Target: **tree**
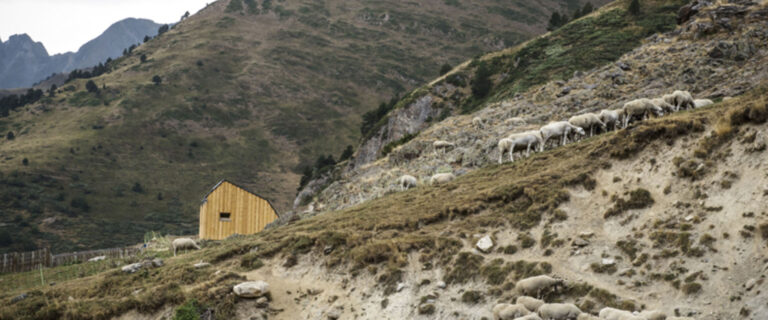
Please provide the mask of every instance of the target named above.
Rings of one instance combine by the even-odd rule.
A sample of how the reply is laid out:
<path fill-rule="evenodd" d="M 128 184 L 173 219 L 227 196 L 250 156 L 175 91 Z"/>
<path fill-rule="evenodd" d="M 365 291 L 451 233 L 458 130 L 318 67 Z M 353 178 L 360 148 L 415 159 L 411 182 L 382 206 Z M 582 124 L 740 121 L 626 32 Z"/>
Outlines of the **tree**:
<path fill-rule="evenodd" d="M 151 38 L 147 35 L 146 34 L 143 40 L 144 43 L 148 42 Z"/>
<path fill-rule="evenodd" d="M 440 74 L 441 76 L 444 75 L 452 70 L 453 68 L 452 66 L 446 63 L 442 65 L 440 69 Z"/>
<path fill-rule="evenodd" d="M 158 36 L 163 34 L 164 33 L 165 33 L 170 30 L 168 29 L 170 28 L 168 24 L 162 25 L 164 26 L 159 27 L 158 32 Z"/>
<path fill-rule="evenodd" d="M 576 8 L 573 13 L 572 16 L 574 20 L 575 20 L 583 16 L 583 14 L 580 8 Z"/>
<path fill-rule="evenodd" d="M 98 93 L 99 92 L 99 88 L 98 87 L 93 80 L 89 80 L 86 84 L 86 88 L 88 92 L 94 93 Z"/>
<path fill-rule="evenodd" d="M 23 158 L 22 163 L 24 166 L 28 166 L 29 164 L 29 162 L 28 158 Z"/>
<path fill-rule="evenodd" d="M 10 130 L 6 136 L 6 139 L 9 140 L 14 140 L 15 138 L 15 134 L 11 131 Z"/>
<path fill-rule="evenodd" d="M 339 159 L 339 163 L 348 159 L 353 155 L 354 151 L 353 147 L 352 145 L 348 145 L 344 151 L 342 153 Z"/>
<path fill-rule="evenodd" d="M 162 78 L 160 76 L 156 75 L 152 78 L 152 82 L 156 85 L 160 85 L 162 82 Z"/>
<path fill-rule="evenodd" d="M 559 13 L 557 12 L 553 12 L 548 23 L 547 29 L 548 31 L 552 31 L 558 28 L 562 25 L 562 19 Z"/>
<path fill-rule="evenodd" d="M 140 183 L 137 182 L 133 185 L 132 190 L 133 192 L 138 193 L 143 193 L 144 191 L 144 190 Z"/>
<path fill-rule="evenodd" d="M 140 57 L 141 64 L 142 63 L 143 63 L 147 61 L 147 57 L 146 54 L 142 54 Z"/>
<path fill-rule="evenodd" d="M 487 66 L 485 63 L 481 63 L 475 72 L 474 78 L 472 84 L 472 89 L 473 95 L 477 98 L 482 98 L 486 96 L 490 91 L 493 84 L 490 78 L 491 74 L 491 70 Z"/>
<path fill-rule="evenodd" d="M 52 84 L 50 88 L 49 89 L 49 95 L 50 97 L 54 97 L 55 95 L 55 93 L 58 88 L 56 84 Z"/>
<path fill-rule="evenodd" d="M 581 11 L 582 16 L 589 14 L 593 11 L 594 11 L 594 9 L 593 5 L 589 2 L 586 2 Z"/>
<path fill-rule="evenodd" d="M 181 20 L 183 20 L 187 18 L 189 18 L 190 14 L 189 11 L 186 11 L 184 15 L 182 16 Z"/>
<path fill-rule="evenodd" d="M 636 16 L 639 15 L 641 10 L 639 0 L 632 0 L 629 5 L 628 10 L 629 13 Z"/>

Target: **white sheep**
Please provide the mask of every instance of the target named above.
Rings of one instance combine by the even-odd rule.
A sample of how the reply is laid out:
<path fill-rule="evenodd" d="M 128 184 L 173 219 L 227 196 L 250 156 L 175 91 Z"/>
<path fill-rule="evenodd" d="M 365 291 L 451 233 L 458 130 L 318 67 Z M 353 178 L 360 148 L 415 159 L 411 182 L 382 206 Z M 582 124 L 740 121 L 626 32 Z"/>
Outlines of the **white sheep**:
<path fill-rule="evenodd" d="M 543 141 L 540 148 L 540 152 L 544 150 L 544 146 L 549 139 L 553 137 L 561 137 L 561 145 L 565 145 L 568 141 L 568 136 L 571 132 L 575 132 L 580 135 L 585 135 L 585 131 L 581 128 L 573 125 L 566 121 L 561 121 L 557 122 L 552 122 L 540 128 L 540 131 Z"/>
<path fill-rule="evenodd" d="M 512 320 L 524 316 L 529 315 L 531 312 L 522 305 L 519 304 L 500 303 L 495 305 L 492 309 L 493 316 L 495 320 Z"/>
<path fill-rule="evenodd" d="M 540 317 L 544 320 L 576 320 L 578 316 L 582 313 L 580 309 L 573 304 L 569 303 L 547 303 L 539 307 L 538 312 Z"/>
<path fill-rule="evenodd" d="M 527 123 L 523 118 L 519 117 L 512 117 L 514 118 L 509 118 L 504 121 L 504 124 L 508 126 L 510 125 L 515 126 L 522 126 L 527 124 Z"/>
<path fill-rule="evenodd" d="M 650 102 L 656 106 L 660 108 L 665 112 L 671 113 L 676 111 L 676 107 L 671 104 L 670 104 L 663 98 L 653 98 L 655 99 L 650 99 Z"/>
<path fill-rule="evenodd" d="M 479 130 L 484 128 L 485 127 L 485 123 L 482 118 L 478 117 L 474 117 L 472 120 L 472 124 L 474 128 Z"/>
<path fill-rule="evenodd" d="M 621 123 L 623 113 L 623 109 L 613 110 L 605 109 L 600 112 L 599 116 L 600 120 L 610 128 L 612 124 L 613 130 L 618 129 Z"/>
<path fill-rule="evenodd" d="M 712 100 L 708 99 L 695 99 L 694 102 L 694 106 L 695 108 L 699 108 L 707 106 L 714 104 L 714 103 Z"/>
<path fill-rule="evenodd" d="M 542 320 L 542 318 L 537 315 L 539 314 L 533 313 L 530 314 L 522 317 L 515 318 L 514 320 Z"/>
<path fill-rule="evenodd" d="M 397 181 L 398 184 L 401 188 L 401 190 L 406 190 L 417 186 L 418 184 L 418 180 L 414 177 L 410 175 L 402 175 Z"/>
<path fill-rule="evenodd" d="M 577 318 L 577 320 L 599 320 L 599 318 L 595 316 L 588 313 L 581 313 Z"/>
<path fill-rule="evenodd" d="M 564 280 L 560 279 L 553 278 L 549 276 L 545 275 L 540 275 L 523 279 L 517 282 L 515 288 L 518 293 L 526 295 L 535 295 L 536 297 L 540 297 L 544 290 L 552 288 L 557 289 L 558 286 L 564 286 Z"/>
<path fill-rule="evenodd" d="M 438 150 L 444 151 L 455 147 L 455 144 L 453 143 L 441 140 L 438 140 L 433 142 L 433 147 L 435 151 L 436 155 Z"/>
<path fill-rule="evenodd" d="M 584 113 L 586 114 L 577 115 L 569 118 L 568 122 L 573 125 L 581 128 L 585 130 L 589 129 L 589 135 L 591 138 L 594 134 L 594 130 L 595 126 L 599 126 L 603 131 L 607 131 L 606 124 L 602 121 L 598 115 L 591 113 Z"/>
<path fill-rule="evenodd" d="M 440 173 L 433 175 L 430 179 L 430 184 L 433 185 L 444 183 L 451 181 L 455 179 L 455 175 L 452 173 Z"/>
<path fill-rule="evenodd" d="M 636 315 L 649 320 L 666 320 L 667 318 L 666 314 L 660 311 L 656 310 L 647 310 L 639 313 Z"/>
<path fill-rule="evenodd" d="M 690 317 L 683 317 L 671 316 L 673 317 L 669 317 L 665 320 L 695 320 L 694 318 Z"/>
<path fill-rule="evenodd" d="M 692 95 L 687 91 L 676 90 L 671 94 L 667 94 L 662 97 L 666 102 L 676 107 L 675 111 L 682 109 L 687 109 L 695 107 L 694 101 Z"/>
<path fill-rule="evenodd" d="M 510 161 L 514 161 L 513 153 L 516 146 L 526 146 L 526 157 L 530 156 L 531 147 L 543 144 L 543 139 L 540 132 L 534 130 L 520 133 L 512 134 L 506 138 L 500 140 L 498 144 L 499 152 L 499 164 L 503 163 L 503 156 L 505 152 L 509 152 Z"/>
<path fill-rule="evenodd" d="M 627 127 L 631 119 L 635 116 L 640 116 L 644 119 L 647 119 L 649 113 L 653 113 L 658 116 L 662 116 L 664 114 L 661 108 L 651 103 L 650 99 L 642 98 L 634 100 L 625 103 L 623 108 L 625 113 L 623 126 Z"/>
<path fill-rule="evenodd" d="M 599 318 L 605 320 L 647 320 L 642 317 L 636 316 L 628 311 L 607 307 L 600 310 L 599 314 Z"/>
<path fill-rule="evenodd" d="M 177 238 L 172 241 L 172 247 L 174 255 L 175 257 L 176 255 L 177 249 L 189 249 L 194 248 L 198 250 L 200 250 L 200 248 L 196 243 L 195 241 L 189 238 Z"/>
<path fill-rule="evenodd" d="M 526 309 L 533 312 L 537 311 L 539 307 L 546 303 L 542 300 L 538 299 L 528 296 L 521 296 L 516 299 L 516 304 L 521 304 L 526 307 Z"/>

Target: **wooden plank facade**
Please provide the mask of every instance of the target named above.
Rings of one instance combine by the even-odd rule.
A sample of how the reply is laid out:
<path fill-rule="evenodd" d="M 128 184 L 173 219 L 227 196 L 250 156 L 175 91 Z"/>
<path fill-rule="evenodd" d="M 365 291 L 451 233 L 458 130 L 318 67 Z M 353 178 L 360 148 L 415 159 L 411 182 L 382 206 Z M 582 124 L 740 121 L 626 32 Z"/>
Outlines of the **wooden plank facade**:
<path fill-rule="evenodd" d="M 200 239 L 219 240 L 224 239 L 234 234 L 252 234 L 263 230 L 266 225 L 278 218 L 278 214 L 269 201 L 227 180 L 222 180 L 205 196 L 200 208 L 199 235 Z"/>

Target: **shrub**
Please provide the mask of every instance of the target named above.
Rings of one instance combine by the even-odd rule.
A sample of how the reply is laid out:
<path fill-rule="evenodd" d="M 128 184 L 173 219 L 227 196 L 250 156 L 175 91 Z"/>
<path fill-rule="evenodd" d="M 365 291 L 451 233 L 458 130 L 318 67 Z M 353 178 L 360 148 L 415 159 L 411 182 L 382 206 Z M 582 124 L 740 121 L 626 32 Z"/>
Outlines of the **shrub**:
<path fill-rule="evenodd" d="M 440 75 L 444 75 L 451 71 L 453 68 L 452 66 L 446 63 L 447 64 L 443 64 L 440 69 Z"/>
<path fill-rule="evenodd" d="M 143 63 L 147 61 L 147 57 L 146 54 L 142 54 L 140 57 L 140 62 Z"/>
<path fill-rule="evenodd" d="M 140 183 L 137 182 L 133 185 L 132 190 L 133 192 L 138 193 L 143 193 L 144 191 L 144 190 Z"/>
<path fill-rule="evenodd" d="M 93 80 L 88 80 L 90 81 L 87 81 L 85 86 L 87 91 L 93 93 L 97 93 L 99 92 L 99 88 L 98 87 Z"/>
<path fill-rule="evenodd" d="M 475 98 L 483 98 L 489 93 L 492 88 L 493 84 L 490 78 L 492 72 L 485 63 L 481 63 L 476 70 L 472 83 L 472 92 Z"/>
<path fill-rule="evenodd" d="M 639 0 L 632 0 L 629 5 L 628 8 L 628 12 L 635 16 L 639 15 L 641 10 Z"/>
<path fill-rule="evenodd" d="M 152 82 L 156 85 L 160 85 L 162 82 L 162 78 L 160 76 L 156 75 L 154 77 L 153 75 Z"/>
<path fill-rule="evenodd" d="M 420 133 L 417 132 L 413 134 L 406 134 L 401 138 L 397 140 L 391 142 L 386 145 L 381 149 L 381 153 L 382 157 L 387 155 L 388 154 L 395 148 L 408 142 L 414 138 Z"/>
<path fill-rule="evenodd" d="M 22 163 L 24 166 L 28 166 L 29 164 L 29 160 L 27 158 L 23 158 Z"/>
<path fill-rule="evenodd" d="M 469 290 L 471 291 L 467 291 L 462 294 L 462 302 L 466 303 L 467 304 L 476 304 L 482 301 L 483 299 L 483 295 L 479 291 Z"/>
<path fill-rule="evenodd" d="M 9 140 L 14 140 L 15 138 L 15 134 L 11 131 L 9 131 L 6 136 L 6 139 Z"/>
<path fill-rule="evenodd" d="M 650 192 L 643 188 L 639 188 L 630 192 L 628 201 L 621 198 L 617 199 L 614 206 L 612 208 L 605 212 L 604 217 L 606 219 L 613 216 L 618 215 L 628 210 L 635 209 L 640 209 L 649 207 L 654 204 L 654 200 L 651 195 Z"/>
<path fill-rule="evenodd" d="M 202 309 L 198 302 L 194 299 L 187 301 L 183 304 L 176 308 L 175 313 L 172 320 L 200 320 L 200 310 Z"/>
<path fill-rule="evenodd" d="M 339 163 L 348 159 L 353 155 L 354 151 L 353 147 L 352 145 L 348 145 L 339 158 Z"/>
<path fill-rule="evenodd" d="M 695 294 L 701 291 L 702 289 L 702 285 L 696 282 L 691 282 L 683 285 L 681 289 L 685 294 L 690 295 Z"/>
<path fill-rule="evenodd" d="M 446 78 L 446 82 L 454 86 L 459 87 L 463 87 L 466 85 L 466 81 L 462 75 L 458 73 L 455 73 L 450 75 Z"/>
<path fill-rule="evenodd" d="M 75 197 L 77 198 L 73 198 L 70 202 L 71 207 L 79 209 L 85 212 L 89 212 L 90 208 L 90 207 L 88 203 L 85 198 L 81 197 Z"/>
<path fill-rule="evenodd" d="M 264 265 L 263 263 L 259 258 L 259 256 L 257 252 L 254 252 L 243 255 L 240 260 L 240 266 L 247 269 L 252 270 L 258 269 L 262 267 Z"/>

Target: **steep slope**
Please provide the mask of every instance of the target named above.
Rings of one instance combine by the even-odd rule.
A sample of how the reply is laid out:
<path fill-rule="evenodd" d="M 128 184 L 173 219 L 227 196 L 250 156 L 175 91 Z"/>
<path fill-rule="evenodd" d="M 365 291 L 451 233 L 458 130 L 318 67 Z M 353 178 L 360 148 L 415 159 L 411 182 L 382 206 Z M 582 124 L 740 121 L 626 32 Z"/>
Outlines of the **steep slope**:
<path fill-rule="evenodd" d="M 302 167 L 312 163 L 319 155 L 336 154 L 358 139 L 360 115 L 379 102 L 436 76 L 442 64 L 459 62 L 479 53 L 512 45 L 543 31 L 550 12 L 568 7 L 558 1 L 543 1 L 534 6 L 523 2 L 503 6 L 493 0 L 475 2 L 329 1 L 321 2 L 291 1 L 277 2 L 224 0 L 210 6 L 106 67 L 111 71 L 95 78 L 74 80 L 37 104 L 20 109 L 0 121 L 0 132 L 14 131 L 15 139 L 0 142 L 2 180 L 11 187 L 1 190 L 3 218 L 14 238 L 6 251 L 51 244 L 55 251 L 122 245 L 140 240 L 143 233 L 150 230 L 181 234 L 195 232 L 199 197 L 221 178 L 230 178 L 269 198 L 281 212 L 290 207 Z M 85 87 L 89 79 L 100 89 L 89 93 Z"/>
<path fill-rule="evenodd" d="M 76 53 L 70 52 L 50 56 L 42 43 L 33 41 L 27 34 L 13 35 L 4 43 L 0 42 L 0 88 L 18 88 L 29 87 L 53 74 L 67 72 L 77 69 L 89 68 L 103 62 L 109 58 L 116 58 L 122 55 L 123 50 L 131 46 L 142 42 L 145 36 L 156 36 L 160 25 L 146 19 L 129 18 L 117 22 L 112 25 L 98 37 L 81 46 Z"/>

